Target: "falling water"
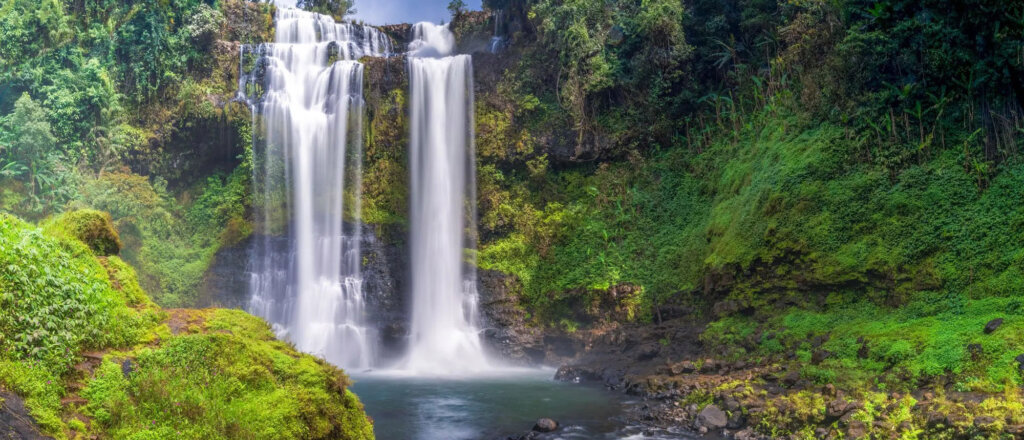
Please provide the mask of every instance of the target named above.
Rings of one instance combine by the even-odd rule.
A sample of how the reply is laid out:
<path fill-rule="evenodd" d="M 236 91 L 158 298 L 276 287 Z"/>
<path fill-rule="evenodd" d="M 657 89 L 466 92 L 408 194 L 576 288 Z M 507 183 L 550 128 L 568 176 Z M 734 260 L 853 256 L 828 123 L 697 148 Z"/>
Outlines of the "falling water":
<path fill-rule="evenodd" d="M 257 151 L 254 172 L 258 195 L 263 195 L 263 212 L 259 214 L 264 239 L 256 245 L 250 311 L 270 321 L 280 336 L 293 341 L 300 350 L 319 355 L 341 367 L 362 368 L 373 366 L 377 343 L 377 331 L 365 318 L 365 299 L 362 289 L 359 221 L 345 222 L 344 218 L 359 219 L 362 151 L 363 66 L 355 60 L 365 56 L 383 56 L 391 51 L 390 39 L 375 28 L 334 22 L 330 17 L 292 9 L 277 10 L 275 43 L 243 48 L 243 78 L 239 91 L 253 107 L 254 126 L 262 126 L 263 150 Z M 246 70 L 245 61 L 246 49 L 259 58 L 251 72 Z"/>
<path fill-rule="evenodd" d="M 414 40 L 410 45 L 409 69 L 411 126 L 410 147 L 412 318 L 411 344 L 406 366 L 410 371 L 432 374 L 481 371 L 488 367 L 476 325 L 476 288 L 475 271 L 466 269 L 464 250 L 474 246 L 472 238 L 475 234 L 465 227 L 475 225 L 474 199 L 475 181 L 473 131 L 473 83 L 471 58 L 467 55 L 453 55 L 455 40 L 448 27 L 421 23 L 414 26 Z"/>
<path fill-rule="evenodd" d="M 490 42 L 489 47 L 489 52 L 496 54 L 502 51 L 506 45 L 506 39 L 503 35 L 503 16 L 504 14 L 502 10 L 497 10 L 492 17 L 495 23 L 493 35 Z"/>

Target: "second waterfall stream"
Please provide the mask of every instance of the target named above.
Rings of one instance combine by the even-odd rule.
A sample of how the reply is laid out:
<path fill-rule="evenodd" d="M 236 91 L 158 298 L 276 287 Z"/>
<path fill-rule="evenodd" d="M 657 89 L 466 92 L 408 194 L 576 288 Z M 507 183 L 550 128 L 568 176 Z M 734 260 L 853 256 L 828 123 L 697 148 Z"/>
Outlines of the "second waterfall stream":
<path fill-rule="evenodd" d="M 412 289 L 412 315 L 409 355 L 403 368 L 416 373 L 463 373 L 485 370 L 487 365 L 476 324 L 477 302 L 475 266 L 464 257 L 465 249 L 474 247 L 475 224 L 474 110 L 472 61 L 470 55 L 455 55 L 455 39 L 448 27 L 419 22 L 413 29 L 414 37 L 409 49 L 410 114 L 411 118 L 410 157 L 411 230 L 410 234 Z"/>
<path fill-rule="evenodd" d="M 243 47 L 240 95 L 251 105 L 258 148 L 254 153 L 254 193 L 263 200 L 259 217 L 260 236 L 253 248 L 250 311 L 270 321 L 280 337 L 290 340 L 300 349 L 321 356 L 340 367 L 352 369 L 394 369 L 413 374 L 436 375 L 478 373 L 489 368 L 477 327 L 475 262 L 467 259 L 475 245 L 475 201 L 473 73 L 471 56 L 455 54 L 455 38 L 447 27 L 425 23 L 415 24 L 407 58 L 410 90 L 409 183 L 409 298 L 408 347 L 396 365 L 380 365 L 380 324 L 369 308 L 363 286 L 360 209 L 362 177 L 363 65 L 358 61 L 364 57 L 389 57 L 393 51 L 390 37 L 373 27 L 337 22 L 324 15 L 284 8 L 277 10 L 275 43 Z M 247 68 L 247 56 L 255 60 Z"/>

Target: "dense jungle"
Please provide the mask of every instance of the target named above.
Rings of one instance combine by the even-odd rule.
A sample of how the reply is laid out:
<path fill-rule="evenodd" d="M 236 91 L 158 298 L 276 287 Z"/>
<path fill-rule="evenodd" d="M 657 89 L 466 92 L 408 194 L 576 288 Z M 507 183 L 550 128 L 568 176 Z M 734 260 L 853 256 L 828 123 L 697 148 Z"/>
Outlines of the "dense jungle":
<path fill-rule="evenodd" d="M 491 361 L 520 368 L 550 367 L 556 379 L 631 397 L 618 417 L 627 425 L 668 438 L 917 439 L 1012 439 L 1024 434 L 1024 0 L 484 0 L 479 11 L 455 0 L 448 4 L 455 54 L 470 56 L 470 213 L 460 254 L 478 294 L 479 338 Z M 366 439 L 391 422 L 360 401 L 356 368 L 326 360 L 252 307 L 252 249 L 287 234 L 295 216 L 278 203 L 289 195 L 269 190 L 273 125 L 262 118 L 252 97 L 273 96 L 273 85 L 259 85 L 271 42 L 280 41 L 281 5 L 252 0 L 1 0 L 0 19 L 0 435 L 29 439 Z M 358 178 L 348 175 L 336 221 L 359 226 L 361 276 L 382 359 L 397 358 L 416 340 L 415 305 L 418 229 L 418 70 L 420 25 L 357 22 L 351 15 L 366 1 L 302 0 L 298 7 L 362 29 L 378 29 L 391 51 L 357 57 L 361 102 L 348 125 L 358 127 Z M 569 438 L 532 423 L 488 438 L 517 439 Z M 332 49 L 328 66 L 347 56 Z"/>

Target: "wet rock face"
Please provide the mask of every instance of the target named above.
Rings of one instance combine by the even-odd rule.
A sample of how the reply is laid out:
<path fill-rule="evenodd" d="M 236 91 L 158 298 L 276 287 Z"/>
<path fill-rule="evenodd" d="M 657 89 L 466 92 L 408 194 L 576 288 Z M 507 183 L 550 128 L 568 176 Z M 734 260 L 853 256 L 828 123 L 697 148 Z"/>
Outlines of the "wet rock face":
<path fill-rule="evenodd" d="M 0 390 L 0 438 L 5 439 L 34 440 L 43 440 L 52 438 L 41 434 L 40 428 L 35 421 L 26 408 L 23 400 L 15 394 Z"/>
<path fill-rule="evenodd" d="M 211 266 L 206 272 L 197 302 L 193 306 L 197 308 L 219 307 L 223 308 L 246 309 L 249 303 L 251 279 L 250 257 L 253 244 L 257 239 L 262 240 L 263 236 L 251 236 L 233 246 L 223 248 L 218 251 Z M 280 253 L 286 256 L 288 245 L 287 240 L 283 238 L 272 238 L 267 244 Z"/>
<path fill-rule="evenodd" d="M 546 350 L 541 332 L 537 329 L 528 325 L 525 311 L 519 308 L 516 293 L 519 288 L 519 281 L 512 276 L 495 271 L 480 270 L 478 276 L 479 311 L 484 342 L 491 352 L 502 358 L 521 365 L 535 365 L 544 362 Z"/>

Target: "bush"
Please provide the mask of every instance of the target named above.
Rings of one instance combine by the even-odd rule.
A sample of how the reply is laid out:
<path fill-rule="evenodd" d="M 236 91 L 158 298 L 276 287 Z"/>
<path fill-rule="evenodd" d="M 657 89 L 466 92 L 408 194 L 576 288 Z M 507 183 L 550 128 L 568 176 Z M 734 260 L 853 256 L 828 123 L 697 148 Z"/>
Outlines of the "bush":
<path fill-rule="evenodd" d="M 120 238 L 114 227 L 110 214 L 94 210 L 85 209 L 64 213 L 45 225 L 47 232 L 53 235 L 75 239 L 85 244 L 98 256 L 106 256 L 115 255 L 120 252 L 122 245 Z"/>

